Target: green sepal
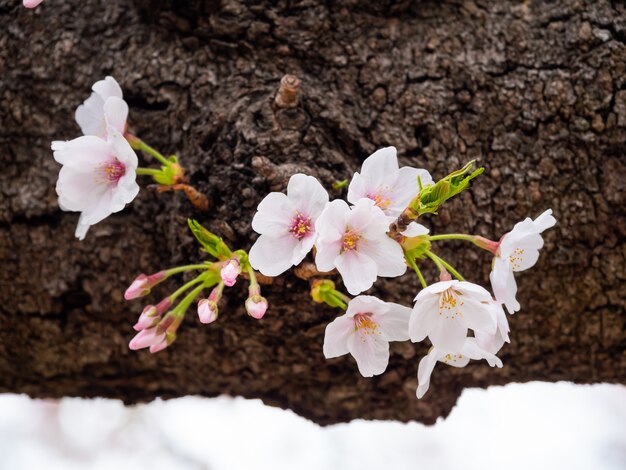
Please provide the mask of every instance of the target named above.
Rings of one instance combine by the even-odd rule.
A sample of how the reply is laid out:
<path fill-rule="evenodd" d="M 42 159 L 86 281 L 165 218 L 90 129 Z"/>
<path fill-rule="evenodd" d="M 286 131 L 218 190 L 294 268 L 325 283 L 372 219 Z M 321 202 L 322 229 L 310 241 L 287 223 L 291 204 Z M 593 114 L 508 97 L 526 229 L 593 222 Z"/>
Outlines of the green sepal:
<path fill-rule="evenodd" d="M 211 232 L 205 228 L 198 222 L 194 219 L 188 219 L 189 226 L 192 232 L 205 251 L 212 255 L 214 257 L 221 261 L 227 260 L 232 258 L 233 254 L 231 251 L 221 238 Z"/>

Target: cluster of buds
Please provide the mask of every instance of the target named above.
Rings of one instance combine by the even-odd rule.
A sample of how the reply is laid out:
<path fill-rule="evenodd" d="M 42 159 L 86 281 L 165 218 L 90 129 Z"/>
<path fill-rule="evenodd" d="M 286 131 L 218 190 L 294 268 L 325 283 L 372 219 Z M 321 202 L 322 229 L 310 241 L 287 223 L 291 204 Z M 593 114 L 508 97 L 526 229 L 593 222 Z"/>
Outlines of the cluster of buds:
<path fill-rule="evenodd" d="M 527 269 L 536 263 L 543 240 L 540 234 L 557 223 L 549 209 L 534 220 L 527 218 L 496 242 L 477 235 L 457 234 L 429 235 L 429 230 L 416 220 L 424 214 L 435 215 L 442 204 L 469 187 L 469 182 L 483 172 L 483 168 L 473 169 L 474 161 L 434 183 L 427 170 L 399 166 L 395 148 L 389 147 L 377 151 L 365 160 L 360 173 L 355 173 L 348 187 L 347 203 L 340 199 L 329 201 L 329 195 L 315 178 L 300 174 L 291 177 L 286 194 L 273 192 L 260 202 L 251 226 L 260 235 L 250 252 L 249 260 L 253 268 L 268 276 L 276 276 L 301 263 L 313 247 L 318 274 L 337 271 L 352 299 L 335 289 L 335 284 L 327 279 L 311 278 L 311 295 L 314 301 L 345 310 L 345 314 L 335 319 L 326 328 L 323 352 L 328 359 L 350 353 L 355 358 L 360 373 L 367 378 L 386 371 L 389 358 L 389 341 L 405 341 L 420 342 L 428 338 L 433 346 L 419 364 L 417 397 L 422 398 L 429 386 L 431 374 L 437 361 L 462 368 L 472 360 L 484 359 L 492 366 L 503 367 L 496 354 L 509 339 L 509 326 L 503 306 L 512 314 L 521 308 L 516 298 L 517 287 L 513 273 Z M 465 280 L 455 268 L 435 252 L 431 243 L 450 239 L 466 240 L 494 255 L 493 268 L 490 277 L 493 295 L 487 289 Z M 378 277 L 397 277 L 404 274 L 409 266 L 414 271 L 422 286 L 411 308 L 359 293 L 371 288 Z M 432 261 L 440 272 L 436 283 L 428 285 L 417 263 L 427 259 Z"/>
<path fill-rule="evenodd" d="M 253 318 L 262 319 L 268 309 L 268 302 L 261 294 L 261 289 L 255 272 L 248 260 L 248 255 L 244 250 L 231 251 L 223 240 L 203 227 L 196 220 L 189 220 L 189 227 L 204 250 L 217 260 L 213 262 L 175 267 L 150 275 L 140 274 L 127 289 L 124 296 L 127 301 L 148 295 L 155 286 L 175 274 L 197 270 L 199 274 L 156 305 L 149 305 L 144 308 L 134 328 L 138 332 L 128 345 L 133 350 L 148 348 L 152 354 L 164 349 L 175 341 L 177 330 L 190 306 L 197 301 L 197 314 L 201 323 L 208 324 L 215 322 L 219 314 L 219 304 L 225 288 L 234 286 L 243 271 L 250 282 L 249 295 L 245 302 L 246 312 Z M 204 299 L 202 292 L 211 288 L 210 295 Z M 177 305 L 176 300 L 185 293 L 187 293 Z"/>
<path fill-rule="evenodd" d="M 120 86 L 112 76 L 93 84 L 91 96 L 76 109 L 75 118 L 84 135 L 70 141 L 56 141 L 51 144 L 55 160 L 62 165 L 56 187 L 61 210 L 81 212 L 75 235 L 80 239 L 84 239 L 89 228 L 112 214 L 120 211 L 138 195 L 140 188 L 136 181 L 136 175 L 149 175 L 157 184 L 158 192 L 182 190 L 198 210 L 208 209 L 208 199 L 187 184 L 183 169 L 175 155 L 167 158 L 135 136 L 128 132 L 127 120 L 129 109 Z M 142 151 L 162 163 L 159 168 L 138 168 L 138 158 L 134 150 Z"/>

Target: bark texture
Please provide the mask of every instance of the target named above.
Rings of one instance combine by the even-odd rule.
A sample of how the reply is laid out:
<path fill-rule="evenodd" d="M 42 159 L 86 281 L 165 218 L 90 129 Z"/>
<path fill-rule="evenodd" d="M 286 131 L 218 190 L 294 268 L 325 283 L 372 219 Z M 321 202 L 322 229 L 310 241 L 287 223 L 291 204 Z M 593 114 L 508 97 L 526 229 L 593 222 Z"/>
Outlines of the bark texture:
<path fill-rule="evenodd" d="M 626 230 L 626 11 L 622 2 L 581 0 L 533 1 L 264 1 L 48 0 L 35 11 L 23 9 L 19 0 L 0 0 L 0 326 L 0 392 L 24 392 L 37 397 L 102 396 L 133 402 L 192 394 L 213 396 L 224 393 L 259 398 L 324 424 L 360 418 L 432 421 L 449 413 L 463 388 L 532 380 L 590 382 L 625 382 Z M 361 378 L 351 357 L 325 361 L 321 352 L 324 328 L 339 312 L 310 302 L 307 283 L 288 273 L 264 290 L 272 309 L 260 323 L 245 316 L 243 283 L 228 291 L 219 321 L 207 328 L 190 310 L 174 347 L 156 355 L 126 349 L 142 302 L 125 303 L 121 294 L 136 274 L 203 259 L 184 222 L 192 215 L 235 247 L 249 248 L 254 238 L 249 225 L 256 205 L 269 190 L 284 190 L 288 176 L 299 170 L 318 177 L 326 187 L 351 175 L 374 149 L 395 144 L 402 164 L 426 167 L 437 178 L 475 158 L 487 169 L 468 191 L 446 206 L 439 217 L 423 217 L 433 233 L 470 232 L 496 239 L 520 219 L 552 207 L 560 224 L 549 232 L 538 266 L 517 276 L 522 310 L 510 319 L 512 343 L 502 350 L 503 370 L 489 368 L 484 362 L 459 369 L 438 365 L 425 399 L 415 400 L 417 362 L 429 346 L 394 343 L 388 372 L 374 379 Z M 165 153 L 176 153 L 187 168 L 193 184 L 211 199 L 208 214 L 196 214 L 182 194 L 160 194 L 144 188 L 129 208 L 94 227 L 82 244 L 72 237 L 78 216 L 59 211 L 54 188 L 59 167 L 52 159 L 49 142 L 79 136 L 72 113 L 88 95 L 91 84 L 109 74 L 117 78 L 131 107 L 130 124 L 134 133 Z M 439 242 L 439 252 L 472 281 L 487 284 L 490 257 L 460 242 Z M 409 306 L 419 286 L 409 274 L 400 280 L 379 281 L 372 293 Z M 302 80 L 299 106 L 274 112 L 273 103 L 282 75 L 292 73 Z M 155 301 L 178 285 L 179 277 L 152 294 Z"/>

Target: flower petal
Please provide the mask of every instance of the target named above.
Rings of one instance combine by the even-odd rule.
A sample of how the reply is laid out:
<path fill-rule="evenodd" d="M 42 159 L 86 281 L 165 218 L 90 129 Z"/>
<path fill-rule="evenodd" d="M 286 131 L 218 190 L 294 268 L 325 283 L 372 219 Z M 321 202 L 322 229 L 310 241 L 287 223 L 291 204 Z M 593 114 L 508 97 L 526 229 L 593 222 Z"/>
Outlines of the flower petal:
<path fill-rule="evenodd" d="M 354 334 L 355 330 L 354 320 L 350 317 L 346 315 L 342 315 L 334 320 L 326 326 L 323 348 L 324 355 L 327 359 L 344 355 L 349 352 L 348 345 L 349 336 Z"/>
<path fill-rule="evenodd" d="M 369 156 L 364 162 L 361 169 L 361 174 L 366 181 L 368 189 L 375 189 L 384 184 L 391 174 L 395 180 L 395 174 L 399 168 L 397 158 L 397 152 L 395 147 L 391 146 L 378 150 Z"/>
<path fill-rule="evenodd" d="M 410 338 L 412 342 L 421 342 L 427 337 L 430 330 L 437 319 L 439 300 L 439 296 L 433 295 L 431 296 L 425 296 L 417 300 L 412 310 L 408 326 Z"/>
<path fill-rule="evenodd" d="M 425 394 L 429 388 L 430 380 L 431 375 L 438 360 L 438 352 L 434 347 L 428 354 L 421 359 L 418 368 L 417 376 L 418 382 L 418 386 L 416 392 L 417 399 L 421 399 Z"/>
<path fill-rule="evenodd" d="M 377 277 L 377 265 L 370 257 L 358 252 L 346 252 L 335 258 L 335 265 L 342 277 L 345 286 L 349 293 L 353 295 L 357 295 L 366 290 L 371 288 Z"/>
<path fill-rule="evenodd" d="M 111 158 L 112 152 L 111 146 L 105 140 L 92 136 L 83 136 L 69 141 L 54 141 L 51 146 L 54 158 L 58 163 L 71 168 L 76 172 L 87 173 L 93 173 L 95 167 Z"/>
<path fill-rule="evenodd" d="M 358 313 L 366 313 L 385 314 L 389 309 L 390 304 L 383 301 L 374 296 L 366 295 L 360 295 L 349 301 L 346 316 L 352 317 Z"/>
<path fill-rule="evenodd" d="M 384 372 L 388 364 L 389 356 L 389 343 L 382 338 L 382 335 L 366 334 L 360 329 L 348 338 L 348 350 L 356 360 L 359 371 L 363 377 L 370 377 L 381 374 Z"/>
<path fill-rule="evenodd" d="M 125 132 L 126 125 L 129 109 L 127 103 L 122 99 L 114 96 L 109 98 L 104 102 L 103 109 L 103 114 L 107 125 L 113 127 L 122 134 Z"/>
<path fill-rule="evenodd" d="M 402 235 L 409 238 L 425 235 L 429 233 L 429 229 L 422 225 L 415 222 L 411 222 L 408 226 L 404 232 L 401 232 Z"/>
<path fill-rule="evenodd" d="M 278 237 L 288 233 L 290 223 L 295 214 L 295 210 L 287 195 L 279 192 L 272 192 L 265 197 L 258 206 L 257 211 L 252 220 L 252 226 L 253 230 L 260 234 L 269 235 L 273 237 Z"/>
<path fill-rule="evenodd" d="M 321 214 L 329 200 L 328 193 L 316 178 L 302 174 L 296 174 L 290 178 L 287 189 L 287 196 L 292 202 L 294 207 L 301 212 L 315 221 Z"/>
<path fill-rule="evenodd" d="M 376 263 L 378 276 L 385 277 L 395 277 L 403 275 L 407 271 L 407 266 L 404 257 L 404 253 L 402 248 L 397 242 L 386 236 L 384 236 L 379 239 L 365 244 L 361 252 L 371 258 Z"/>
<path fill-rule="evenodd" d="M 505 305 L 508 311 L 512 314 L 519 310 L 521 306 L 516 299 L 517 286 L 515 280 L 512 270 L 508 261 L 504 260 L 500 257 L 496 257 L 494 260 L 493 269 L 490 275 L 490 279 L 493 291 L 497 300 Z"/>
<path fill-rule="evenodd" d="M 374 315 L 376 321 L 380 323 L 380 328 L 383 334 L 388 341 L 405 341 L 409 340 L 409 321 L 412 311 L 410 308 L 394 303 L 386 303 L 389 308 L 387 312 L 383 314 L 378 314 Z"/>
<path fill-rule="evenodd" d="M 475 331 L 480 331 L 489 334 L 495 334 L 497 327 L 496 319 L 488 305 L 466 295 L 462 295 L 457 298 L 458 303 L 457 308 L 461 314 L 467 326 Z"/>
<path fill-rule="evenodd" d="M 281 274 L 292 266 L 292 260 L 294 256 L 294 251 L 298 246 L 298 241 L 290 235 L 285 235 L 281 237 L 272 237 L 268 235 L 260 235 L 255 243 L 250 250 L 249 255 L 249 261 L 253 268 L 260 271 L 263 275 L 275 277 Z"/>

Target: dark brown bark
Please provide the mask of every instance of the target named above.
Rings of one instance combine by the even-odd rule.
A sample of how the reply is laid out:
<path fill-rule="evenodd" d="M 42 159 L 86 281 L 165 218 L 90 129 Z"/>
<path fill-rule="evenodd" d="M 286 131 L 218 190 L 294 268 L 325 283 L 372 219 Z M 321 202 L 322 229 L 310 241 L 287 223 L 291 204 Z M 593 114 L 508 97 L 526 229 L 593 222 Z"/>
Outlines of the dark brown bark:
<path fill-rule="evenodd" d="M 255 396 L 324 424 L 360 418 L 432 421 L 448 413 L 463 388 L 532 380 L 589 382 L 626 380 L 625 334 L 626 178 L 626 12 L 621 1 L 490 1 L 372 2 L 264 1 L 253 7 L 237 1 L 48 0 L 36 11 L 23 10 L 18 0 L 0 0 L 0 329 L 0 390 L 42 397 L 105 396 L 132 402 L 191 394 Z M 228 291 L 218 323 L 206 327 L 190 312 L 173 347 L 156 355 L 126 349 L 141 302 L 124 303 L 122 292 L 135 275 L 202 258 L 184 222 L 192 215 L 236 247 L 249 248 L 254 238 L 249 225 L 256 205 L 269 190 L 284 190 L 287 178 L 298 170 L 317 176 L 326 186 L 351 176 L 373 149 L 395 144 L 402 163 L 427 167 L 436 178 L 474 158 L 487 169 L 470 190 L 448 204 L 438 217 L 423 217 L 434 233 L 462 231 L 497 238 L 520 219 L 552 207 L 560 225 L 546 234 L 546 244 L 536 268 L 517 276 L 523 310 L 511 318 L 512 342 L 500 353 L 506 367 L 498 371 L 482 363 L 459 369 L 438 365 L 425 400 L 415 400 L 417 362 L 429 346 L 394 343 L 388 372 L 374 379 L 361 379 L 351 357 L 325 361 L 321 352 L 324 327 L 338 312 L 310 302 L 307 283 L 289 273 L 264 290 L 272 309 L 260 323 L 247 317 L 242 306 L 246 294 L 242 284 Z M 58 170 L 49 148 L 50 140 L 78 137 L 73 109 L 88 96 L 90 84 L 110 73 L 120 81 L 131 108 L 132 131 L 158 149 L 179 155 L 193 184 L 211 200 L 209 213 L 195 213 L 181 193 L 158 194 L 145 188 L 129 208 L 94 227 L 82 244 L 72 237 L 77 216 L 59 211 L 54 188 Z M 441 242 L 441 250 L 469 279 L 486 284 L 490 258 L 461 242 Z M 380 281 L 372 292 L 386 299 L 410 305 L 419 285 L 409 274 L 401 280 Z M 298 107 L 280 109 L 273 105 L 282 75 L 292 73 L 302 80 Z M 176 285 L 173 281 L 155 293 L 154 300 Z"/>

